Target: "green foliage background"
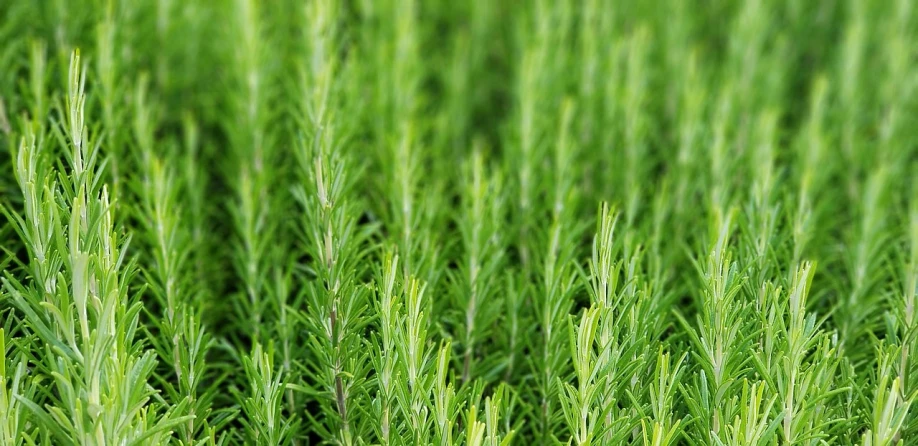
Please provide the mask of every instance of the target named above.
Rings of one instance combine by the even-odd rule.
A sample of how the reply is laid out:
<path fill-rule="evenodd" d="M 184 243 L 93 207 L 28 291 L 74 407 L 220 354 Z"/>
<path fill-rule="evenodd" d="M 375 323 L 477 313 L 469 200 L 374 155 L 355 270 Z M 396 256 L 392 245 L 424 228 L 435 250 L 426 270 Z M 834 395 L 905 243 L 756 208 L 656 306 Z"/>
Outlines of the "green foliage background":
<path fill-rule="evenodd" d="M 0 269 L 0 445 L 416 444 L 918 445 L 918 418 L 915 413 L 918 314 L 918 13 L 910 0 L 578 1 L 258 0 L 0 0 Z"/>

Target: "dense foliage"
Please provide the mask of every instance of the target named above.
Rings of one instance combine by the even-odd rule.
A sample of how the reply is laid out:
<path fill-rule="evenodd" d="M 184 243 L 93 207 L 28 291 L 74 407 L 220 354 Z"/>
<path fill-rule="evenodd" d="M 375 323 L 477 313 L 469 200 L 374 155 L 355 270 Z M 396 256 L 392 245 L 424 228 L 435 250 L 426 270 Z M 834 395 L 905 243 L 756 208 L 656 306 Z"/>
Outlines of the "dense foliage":
<path fill-rule="evenodd" d="M 740 1 L 480 0 L 454 1 L 385 0 L 0 0 L 0 375 L 0 445 L 280 444 L 483 445 L 529 444 L 744 445 L 918 445 L 918 373 L 918 12 L 910 0 Z"/>

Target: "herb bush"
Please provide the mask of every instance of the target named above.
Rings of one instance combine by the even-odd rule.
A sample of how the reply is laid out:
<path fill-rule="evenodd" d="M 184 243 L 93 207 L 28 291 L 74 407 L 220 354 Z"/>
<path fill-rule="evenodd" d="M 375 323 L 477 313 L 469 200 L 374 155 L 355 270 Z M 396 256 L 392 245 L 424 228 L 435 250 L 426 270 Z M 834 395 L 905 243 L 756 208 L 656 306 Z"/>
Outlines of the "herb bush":
<path fill-rule="evenodd" d="M 473 445 L 541 444 L 612 445 L 918 445 L 915 409 L 918 356 L 918 13 L 910 0 L 579 1 L 255 0 L 0 0 L 0 270 L 0 445 L 284 444 Z"/>

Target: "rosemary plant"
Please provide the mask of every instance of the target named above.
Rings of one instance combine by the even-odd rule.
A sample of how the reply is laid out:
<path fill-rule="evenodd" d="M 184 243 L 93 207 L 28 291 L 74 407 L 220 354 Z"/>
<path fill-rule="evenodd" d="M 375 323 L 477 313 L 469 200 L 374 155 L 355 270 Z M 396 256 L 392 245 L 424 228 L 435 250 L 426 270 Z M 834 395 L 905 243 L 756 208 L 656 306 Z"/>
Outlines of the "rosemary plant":
<path fill-rule="evenodd" d="M 854 0 L 808 3 L 787 0 L 467 2 L 290 0 L 0 0 L 0 365 L 0 445 L 511 445 L 815 445 L 906 446 L 918 439 L 918 166 L 918 65 L 918 11 L 909 0 Z"/>

